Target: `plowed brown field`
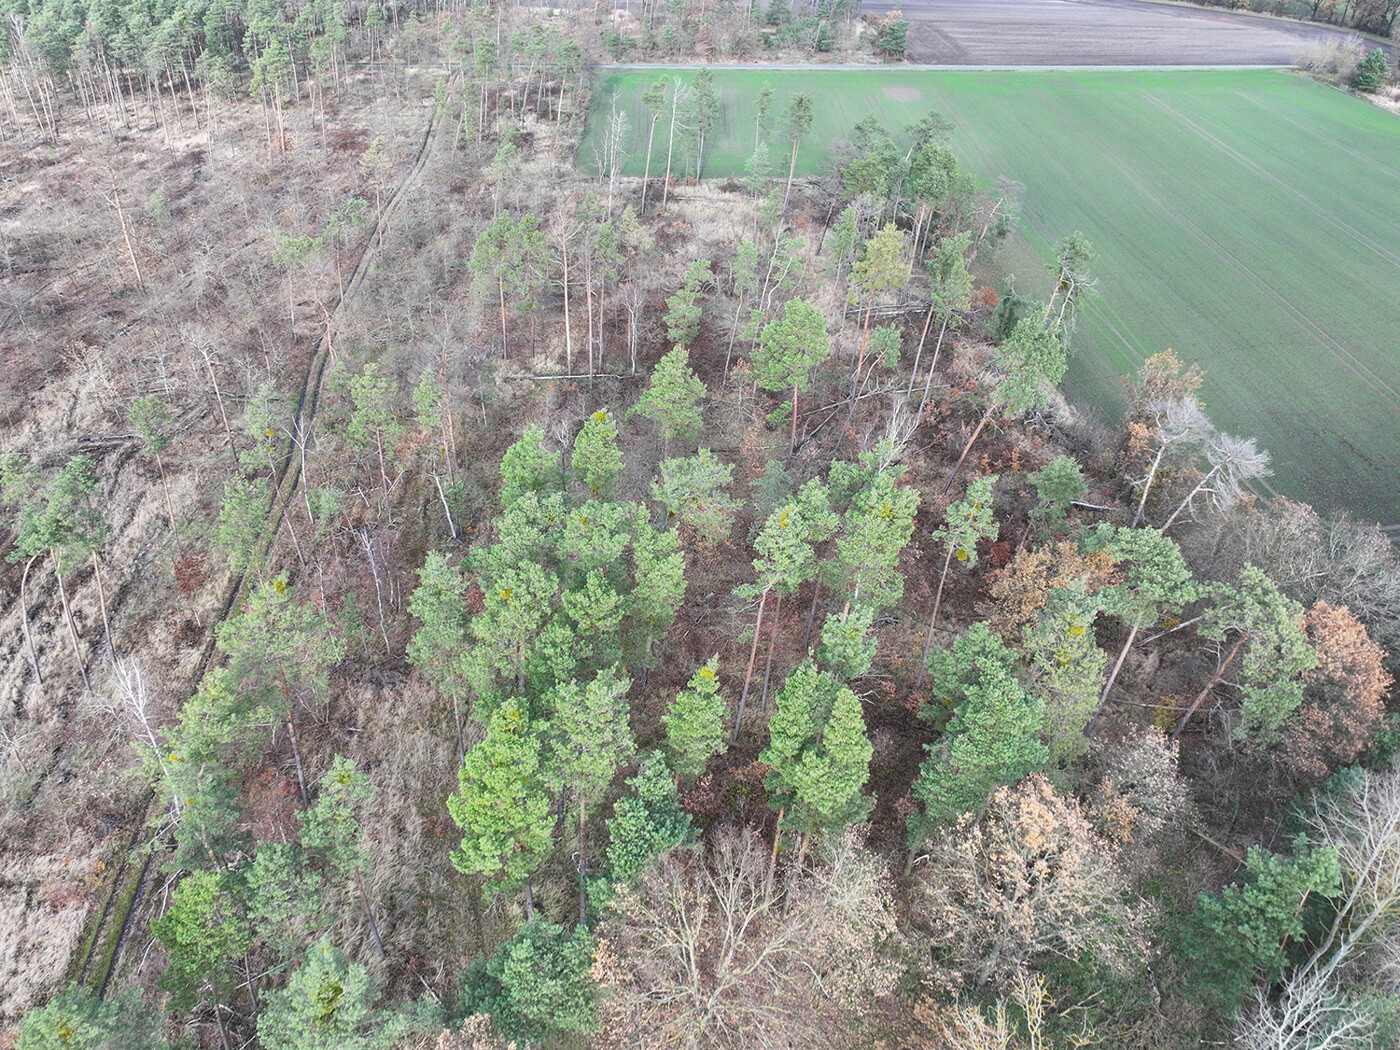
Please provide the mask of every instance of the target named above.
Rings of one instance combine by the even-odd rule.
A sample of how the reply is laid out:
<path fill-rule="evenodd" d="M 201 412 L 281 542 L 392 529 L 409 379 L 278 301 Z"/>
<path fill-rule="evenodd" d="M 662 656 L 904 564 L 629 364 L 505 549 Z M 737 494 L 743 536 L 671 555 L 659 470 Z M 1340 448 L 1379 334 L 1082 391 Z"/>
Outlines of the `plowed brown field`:
<path fill-rule="evenodd" d="M 907 0 L 863 4 L 861 11 L 879 13 L 899 8 L 910 23 L 907 55 L 910 62 L 955 65 L 1292 65 L 1299 54 L 1321 41 L 1345 36 L 1340 31 L 1312 24 L 1184 6 L 1117 0 Z"/>

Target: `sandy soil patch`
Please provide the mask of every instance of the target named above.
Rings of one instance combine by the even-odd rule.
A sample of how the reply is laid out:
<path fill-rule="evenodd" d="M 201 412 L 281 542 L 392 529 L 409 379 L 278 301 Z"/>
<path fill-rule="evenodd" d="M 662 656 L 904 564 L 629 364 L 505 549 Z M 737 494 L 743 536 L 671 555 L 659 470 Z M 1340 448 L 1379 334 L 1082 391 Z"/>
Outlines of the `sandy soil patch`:
<path fill-rule="evenodd" d="M 921 92 L 916 88 L 905 86 L 889 86 L 882 88 L 883 95 L 892 100 L 900 102 L 913 102 L 920 101 L 922 97 Z"/>

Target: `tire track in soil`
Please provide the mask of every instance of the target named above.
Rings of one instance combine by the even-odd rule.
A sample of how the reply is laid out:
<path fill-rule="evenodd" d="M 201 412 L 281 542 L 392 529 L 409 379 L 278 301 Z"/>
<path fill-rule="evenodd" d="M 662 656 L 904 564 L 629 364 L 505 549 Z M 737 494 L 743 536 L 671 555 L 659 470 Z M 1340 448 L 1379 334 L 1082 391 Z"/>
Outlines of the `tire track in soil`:
<path fill-rule="evenodd" d="M 1325 144 L 1330 149 L 1345 153 L 1366 167 L 1395 181 L 1400 181 L 1400 170 L 1390 167 L 1359 151 L 1341 141 L 1323 133 L 1315 126 L 1304 124 L 1286 112 L 1266 103 L 1255 95 L 1240 91 L 1234 93 L 1243 101 L 1251 104 L 1272 116 L 1289 124 Z"/>
<path fill-rule="evenodd" d="M 1144 93 L 1143 98 L 1176 120 L 1199 138 L 1206 142 L 1277 190 L 1375 254 L 1393 267 L 1400 268 L 1400 253 L 1391 250 L 1382 243 L 1354 227 L 1319 204 L 1311 197 L 1299 191 L 1158 97 L 1150 93 Z"/>
<path fill-rule="evenodd" d="M 266 529 L 266 542 L 249 562 L 261 565 L 272 553 L 302 482 L 299 435 L 307 433 L 316 415 L 336 325 L 349 299 L 359 290 L 382 252 L 385 234 L 407 193 L 420 181 L 436 134 L 444 125 L 435 106 L 409 170 L 384 206 L 379 222 L 361 251 L 353 273 L 332 313 L 328 332 L 320 334 L 303 378 L 287 450 L 278 471 Z M 157 853 L 169 847 L 153 838 L 128 903 L 118 916 L 111 911 L 112 902 L 118 898 L 123 884 L 120 879 L 131 867 L 130 860 L 140 828 L 148 825 L 150 802 L 138 822 L 111 895 L 98 919 L 98 925 L 88 940 L 90 948 L 80 967 L 85 975 L 92 961 L 92 954 L 102 942 L 104 930 L 119 922 L 117 938 L 104 965 L 98 997 L 103 998 L 116 967 Z M 232 580 L 218 616 L 211 628 L 188 688 L 191 696 L 196 692 L 214 657 L 217 625 L 227 621 L 244 596 L 253 573 L 246 569 Z"/>
<path fill-rule="evenodd" d="M 1127 350 L 1145 359 L 1148 353 L 1139 340 L 1124 333 L 1119 326 L 1128 327 L 1126 320 L 1100 297 L 1083 304 L 1085 311 L 1098 318 L 1118 339 Z M 981 158 L 986 170 L 996 175 L 1010 179 L 1011 177 L 972 128 L 970 123 L 955 121 L 960 132 L 975 154 Z M 1028 219 L 1028 223 L 1043 240 L 1050 244 L 1053 240 L 1049 222 L 1041 214 L 1022 200 L 1018 200 L 1019 213 Z M 944 110 L 957 114 L 956 109 L 946 95 L 940 95 Z"/>
<path fill-rule="evenodd" d="M 1147 184 L 1139 172 L 1106 147 L 1103 141 L 1085 124 L 1068 113 L 1043 91 L 1035 92 L 1047 108 L 1059 113 L 1067 122 L 1075 125 L 1086 140 L 1093 142 L 1103 156 L 1107 159 L 1171 220 L 1255 288 L 1304 331 L 1308 333 L 1341 364 L 1355 375 L 1383 400 L 1389 402 L 1400 414 L 1400 392 L 1383 380 L 1352 354 L 1331 334 L 1296 307 L 1261 276 L 1232 253 L 1218 240 L 1178 208 L 1166 201 Z"/>

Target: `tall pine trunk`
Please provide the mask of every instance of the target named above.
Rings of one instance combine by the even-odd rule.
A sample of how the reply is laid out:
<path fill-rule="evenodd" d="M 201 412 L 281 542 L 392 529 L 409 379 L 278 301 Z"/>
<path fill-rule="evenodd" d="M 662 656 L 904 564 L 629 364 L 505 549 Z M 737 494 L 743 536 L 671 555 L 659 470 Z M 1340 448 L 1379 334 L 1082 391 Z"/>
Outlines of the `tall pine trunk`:
<path fill-rule="evenodd" d="M 794 136 L 792 146 L 789 174 L 787 180 L 780 216 L 786 215 L 790 194 L 792 184 L 795 172 L 795 165 L 798 152 L 799 139 Z"/>
<path fill-rule="evenodd" d="M 1175 742 L 1189 721 L 1214 687 L 1224 681 L 1225 672 L 1248 641 L 1250 636 L 1246 633 L 1237 641 L 1224 661 L 1219 664 L 1216 672 L 1194 699 L 1170 737 L 1171 741 Z M 1094 726 L 1092 719 L 1086 732 Z M 1100 709 L 1104 706 L 1101 701 Z M 1096 711 L 1095 718 L 1099 715 Z"/>
<path fill-rule="evenodd" d="M 1089 734 L 1107 701 L 1111 690 L 1140 629 L 1144 617 L 1140 616 L 1132 627 L 1101 693 L 1098 704 L 1084 730 L 1085 735 Z"/>
<path fill-rule="evenodd" d="M 33 562 L 43 555 L 39 554 L 31 557 L 26 564 L 22 574 L 21 583 L 21 614 L 22 630 L 31 666 L 35 676 L 36 683 L 42 685 L 43 681 L 29 626 L 29 613 L 27 599 L 27 577 Z"/>
<path fill-rule="evenodd" d="M 660 114 L 654 114 L 650 125 L 643 181 L 640 216 L 644 217 L 646 212 L 647 194 L 651 156 L 654 138 L 655 126 Z"/>
<path fill-rule="evenodd" d="M 742 691 L 731 742 L 737 742 L 745 710 L 747 697 L 749 692 L 756 661 L 756 657 L 761 631 L 761 624 L 767 597 L 771 587 L 771 583 L 762 593 L 754 630 L 754 638 L 744 684 Z"/>
<path fill-rule="evenodd" d="M 950 544 L 941 574 L 934 606 L 926 636 L 921 663 L 914 687 L 915 692 L 919 689 L 925 674 L 927 661 L 931 652 L 934 631 L 937 617 L 941 604 L 941 599 L 954 551 L 954 547 Z"/>
<path fill-rule="evenodd" d="M 952 471 L 941 490 L 941 494 L 946 494 L 949 490 L 973 445 L 993 413 L 995 406 L 994 402 L 988 406 L 972 435 L 969 439 Z"/>
<path fill-rule="evenodd" d="M 775 605 L 772 627 L 770 633 L 770 643 L 766 661 L 764 678 L 761 693 L 760 710 L 766 711 L 766 706 L 773 664 L 781 610 L 782 596 L 780 592 Z"/>

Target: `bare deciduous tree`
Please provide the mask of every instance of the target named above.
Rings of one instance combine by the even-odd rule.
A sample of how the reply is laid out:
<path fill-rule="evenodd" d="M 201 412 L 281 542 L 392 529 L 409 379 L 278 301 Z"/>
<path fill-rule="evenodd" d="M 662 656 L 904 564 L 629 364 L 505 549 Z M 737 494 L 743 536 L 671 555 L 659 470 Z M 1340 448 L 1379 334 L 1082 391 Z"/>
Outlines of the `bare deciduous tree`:
<path fill-rule="evenodd" d="M 1163 524 L 1160 531 L 1165 532 L 1190 505 L 1197 495 L 1204 492 L 1217 510 L 1226 511 L 1240 499 L 1251 481 L 1271 475 L 1269 452 L 1257 448 L 1254 438 L 1239 438 L 1217 431 L 1207 441 L 1204 452 L 1210 468 Z"/>
<path fill-rule="evenodd" d="M 595 973 L 611 992 L 603 1004 L 599 1045 L 611 1047 L 838 1047 L 849 1046 L 851 1020 L 893 989 L 899 970 L 891 950 L 899 942 L 882 864 L 849 836 L 831 845 L 821 870 L 775 883 L 767 878 L 767 845 L 748 829 L 722 832 L 707 855 L 699 850 L 675 850 L 643 877 L 638 887 L 620 889 L 616 917 L 603 926 Z"/>
<path fill-rule="evenodd" d="M 1178 398 L 1152 401 L 1147 407 L 1147 413 L 1153 421 L 1151 425 L 1140 423 L 1130 425 L 1132 440 L 1142 446 L 1158 445 L 1151 462 L 1142 478 L 1133 480 L 1133 484 L 1141 486 L 1140 496 L 1131 527 L 1137 527 L 1142 518 L 1149 492 L 1167 452 L 1202 442 L 1210 431 L 1210 424 L 1194 398 Z"/>
<path fill-rule="evenodd" d="M 1281 995 L 1275 997 L 1267 986 L 1258 989 L 1255 999 L 1241 1013 L 1234 1026 L 1234 1042 L 1247 1050 L 1347 1050 L 1374 1047 L 1374 1019 L 1368 1011 L 1359 1007 L 1314 974 L 1299 976 L 1287 983 Z"/>
<path fill-rule="evenodd" d="M 611 217 L 613 200 L 620 168 L 625 165 L 630 156 L 627 145 L 631 140 L 631 123 L 626 111 L 617 107 L 617 92 L 612 97 L 612 105 L 601 145 L 595 148 L 595 157 L 600 175 L 606 175 L 608 182 L 606 213 Z"/>
<path fill-rule="evenodd" d="M 929 860 L 917 866 L 915 917 L 929 947 L 944 961 L 941 978 L 975 985 L 1009 987 L 1037 960 L 1052 956 L 1074 959 L 1092 958 L 1101 966 L 1122 971 L 1145 953 L 1144 914 L 1130 902 L 1126 880 L 1107 843 L 1096 834 L 1074 801 L 1061 798 L 1041 775 L 1033 774 L 1017 787 L 1000 788 L 992 794 L 982 818 L 967 817 L 930 843 Z"/>

